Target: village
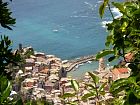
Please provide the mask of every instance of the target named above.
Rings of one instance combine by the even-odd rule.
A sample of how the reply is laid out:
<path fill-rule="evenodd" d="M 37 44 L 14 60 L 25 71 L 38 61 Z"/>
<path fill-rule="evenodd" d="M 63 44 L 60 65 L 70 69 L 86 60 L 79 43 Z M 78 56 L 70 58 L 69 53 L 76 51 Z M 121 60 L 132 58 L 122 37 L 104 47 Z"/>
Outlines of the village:
<path fill-rule="evenodd" d="M 73 80 L 72 77 L 67 76 L 68 69 L 69 69 L 71 64 L 69 61 L 63 60 L 62 60 L 54 55 L 46 55 L 45 53 L 39 52 L 34 51 L 32 47 L 26 47 L 22 48 L 20 45 L 19 50 L 22 51 L 23 56 L 27 51 L 33 51 L 34 54 L 31 54 L 27 59 L 26 57 L 25 62 L 23 66 L 23 69 L 19 69 L 15 76 L 15 81 L 13 85 L 13 90 L 11 94 L 12 95 L 19 93 L 22 95 L 22 99 L 25 101 L 30 100 L 35 100 L 42 99 L 47 101 L 55 105 L 65 105 L 63 101 L 65 101 L 60 98 L 64 93 L 71 93 L 75 90 L 71 87 L 71 82 L 69 81 Z M 93 70 L 93 73 L 97 75 L 100 79 L 99 82 L 102 83 L 107 82 L 106 86 L 105 87 L 106 94 L 104 99 L 102 96 L 101 100 L 108 100 L 113 98 L 113 96 L 109 93 L 109 89 L 110 85 L 111 82 L 121 78 L 126 78 L 130 75 L 130 71 L 126 64 L 125 63 L 126 67 L 114 68 L 110 66 L 106 66 L 103 58 L 99 59 L 99 66 L 97 70 Z M 82 81 L 79 81 L 79 91 L 78 93 L 79 97 L 87 93 L 88 93 L 88 88 L 86 88 L 85 83 L 89 83 L 91 82 L 91 78 L 88 73 L 85 73 L 85 76 L 84 76 Z M 95 99 L 94 97 L 84 101 L 80 100 L 80 105 L 95 105 L 96 103 Z M 71 101 L 77 101 L 77 97 L 73 97 L 68 99 Z M 131 59 L 131 54 L 127 54 L 126 57 L 128 61 Z M 21 82 L 16 82 L 19 81 Z"/>

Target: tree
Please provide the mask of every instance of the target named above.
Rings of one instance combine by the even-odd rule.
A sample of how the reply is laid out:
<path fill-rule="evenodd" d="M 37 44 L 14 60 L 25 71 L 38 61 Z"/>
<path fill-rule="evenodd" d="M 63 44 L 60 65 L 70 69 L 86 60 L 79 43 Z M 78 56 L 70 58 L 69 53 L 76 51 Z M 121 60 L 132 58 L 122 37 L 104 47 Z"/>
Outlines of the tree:
<path fill-rule="evenodd" d="M 15 54 L 13 53 L 11 47 L 12 42 L 13 41 L 9 40 L 8 36 L 2 35 L 1 34 L 0 47 L 0 105 L 8 105 L 8 104 L 10 105 L 17 104 L 21 103 L 22 105 L 22 101 L 14 100 L 15 99 L 10 100 L 9 95 L 10 97 L 10 93 L 12 88 L 10 80 L 11 80 L 11 75 L 12 71 L 9 71 L 9 64 L 16 65 L 17 65 L 17 62 L 20 61 L 20 57 L 19 55 L 15 53 Z M 9 30 L 12 30 L 11 25 L 12 27 L 15 23 L 15 19 L 11 17 L 11 13 L 13 13 L 6 7 L 8 6 L 8 2 L 4 2 L 1 0 L 0 1 L 0 23 L 1 27 L 5 28 Z"/>
<path fill-rule="evenodd" d="M 125 92 L 124 97 L 125 95 L 125 100 L 124 104 L 129 105 L 131 105 L 140 104 L 140 25 L 140 1 L 138 0 L 133 1 L 129 2 L 126 1 L 121 3 L 113 2 L 110 4 L 109 0 L 104 0 L 99 9 L 99 13 L 102 19 L 106 7 L 108 6 L 110 12 L 112 16 L 112 23 L 107 24 L 107 29 L 109 33 L 105 45 L 108 48 L 98 53 L 96 57 L 98 59 L 102 57 L 107 55 L 111 55 L 111 57 L 107 60 L 110 62 L 115 59 L 121 58 L 124 62 L 129 64 L 128 66 L 131 70 L 131 74 L 129 78 L 125 79 L 121 79 L 114 82 L 113 83 L 110 90 L 114 95 L 119 93 L 122 91 L 124 91 Z M 114 16 L 112 12 L 111 11 L 110 6 L 111 4 L 115 7 L 119 9 L 119 10 L 122 14 L 122 16 L 118 18 L 114 18 Z M 128 60 L 126 59 L 125 55 L 127 54 L 130 53 L 133 55 L 132 59 Z"/>
<path fill-rule="evenodd" d="M 13 41 L 9 40 L 8 36 L 2 35 L 1 34 L 0 47 L 0 71 L 1 69 L 0 75 L 6 76 L 9 79 L 11 79 L 10 76 L 12 72 L 11 71 L 7 71 L 8 67 L 9 64 L 11 63 L 12 64 L 16 64 L 14 65 L 18 64 L 15 62 L 17 62 L 21 59 L 19 59 L 19 55 L 17 54 L 13 54 L 12 50 L 10 46 L 11 46 L 12 42 Z M 11 25 L 12 27 L 15 23 L 15 19 L 11 17 L 12 12 L 7 8 L 8 4 L 8 2 L 4 2 L 1 0 L 0 1 L 0 21 L 1 27 L 6 28 L 10 30 L 12 30 Z"/>
<path fill-rule="evenodd" d="M 0 23 L 3 28 L 8 28 L 6 29 L 12 30 L 11 25 L 12 27 L 15 23 L 15 19 L 11 17 L 12 12 L 7 8 L 8 4 L 8 2 L 4 2 L 1 0 L 0 1 L 0 14 L 1 12 L 0 17 Z"/>

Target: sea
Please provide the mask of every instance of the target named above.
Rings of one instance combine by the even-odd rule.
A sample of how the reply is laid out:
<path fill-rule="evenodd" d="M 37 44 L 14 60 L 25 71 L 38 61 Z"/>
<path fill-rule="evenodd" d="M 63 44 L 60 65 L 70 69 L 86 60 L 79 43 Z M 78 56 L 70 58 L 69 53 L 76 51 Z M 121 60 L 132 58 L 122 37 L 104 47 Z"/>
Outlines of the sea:
<path fill-rule="evenodd" d="M 9 31 L 5 29 L 1 30 L 0 34 L 3 34 L 8 35 L 13 42 L 12 48 L 15 49 L 17 48 L 19 43 L 23 44 L 23 46 L 32 46 L 36 51 L 43 52 L 47 54 L 53 54 L 59 57 L 63 60 L 68 59 L 72 59 L 88 55 L 95 54 L 101 50 L 105 48 L 105 42 L 107 34 L 108 34 L 106 30 L 105 24 L 111 21 L 112 19 L 110 14 L 108 10 L 106 10 L 103 19 L 100 18 L 98 10 L 103 0 L 47 0 L 13 0 L 13 1 L 9 3 L 9 7 L 13 13 L 12 14 L 13 17 L 16 18 L 16 23 L 13 28 L 13 31 Z M 90 63 L 87 63 L 81 66 L 74 71 L 70 73 L 69 74 L 69 75 L 74 76 L 80 76 L 84 74 L 85 72 L 94 70 L 98 68 L 98 62 L 94 62 Z M 119 16 L 120 15 L 119 11 L 115 8 L 111 8 L 115 16 Z"/>

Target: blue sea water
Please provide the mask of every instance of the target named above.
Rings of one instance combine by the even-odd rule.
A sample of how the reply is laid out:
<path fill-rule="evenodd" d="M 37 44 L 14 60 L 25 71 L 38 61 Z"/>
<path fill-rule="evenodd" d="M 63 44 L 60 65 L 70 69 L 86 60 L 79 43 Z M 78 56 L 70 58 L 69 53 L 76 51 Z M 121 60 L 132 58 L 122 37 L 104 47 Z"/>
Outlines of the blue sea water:
<path fill-rule="evenodd" d="M 17 48 L 19 43 L 21 43 L 26 46 L 30 45 L 34 47 L 37 51 L 40 51 L 45 52 L 50 54 L 54 54 L 63 59 L 69 59 L 82 56 L 84 55 L 95 54 L 99 51 L 104 48 L 104 46 L 105 38 L 107 34 L 105 28 L 102 27 L 102 21 L 104 21 L 105 20 L 101 20 L 98 14 L 98 9 L 101 2 L 102 1 L 96 0 L 13 0 L 13 1 L 10 5 L 11 10 L 12 8 L 13 13 L 13 17 L 15 17 L 17 22 L 13 28 L 13 31 L 7 31 L 7 29 L 4 33 L 8 34 L 13 41 L 14 42 L 13 47 Z M 105 19 L 109 18 L 111 16 L 108 14 Z"/>
<path fill-rule="evenodd" d="M 107 21 L 110 20 L 110 15 L 107 11 L 104 19 L 100 19 L 98 12 L 98 10 L 99 6 L 102 1 L 96 0 L 13 0 L 9 7 L 10 7 L 13 12 L 13 17 L 17 18 L 16 19 L 16 23 L 14 28 L 13 26 L 13 31 L 8 31 L 4 29 L 2 32 L 3 33 L 10 36 L 9 37 L 13 40 L 13 48 L 17 48 L 19 43 L 21 43 L 25 46 L 27 46 L 31 45 L 35 50 L 39 51 L 44 52 L 47 54 L 53 54 L 63 59 L 70 59 L 86 55 L 95 54 L 104 48 L 105 39 L 107 34 L 106 29 L 102 27 L 103 25 L 102 23 Z M 92 66 L 88 64 L 89 65 L 83 66 L 88 70 L 96 67 L 97 69 L 97 65 L 93 64 Z M 82 69 L 84 68 L 79 68 Z"/>
<path fill-rule="evenodd" d="M 89 72 L 97 70 L 98 66 L 98 62 L 96 61 L 97 62 L 94 61 L 90 63 L 88 63 L 88 62 L 84 64 L 79 66 L 80 67 L 73 69 L 70 73 L 69 71 L 67 75 L 75 79 L 79 79 L 83 78 L 85 73 L 88 72 Z"/>

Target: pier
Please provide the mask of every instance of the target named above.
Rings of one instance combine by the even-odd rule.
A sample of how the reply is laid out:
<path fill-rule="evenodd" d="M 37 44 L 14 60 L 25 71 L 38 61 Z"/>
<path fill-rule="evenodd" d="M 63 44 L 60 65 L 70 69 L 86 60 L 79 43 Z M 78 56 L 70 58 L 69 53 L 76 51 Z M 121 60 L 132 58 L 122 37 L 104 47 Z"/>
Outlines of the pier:
<path fill-rule="evenodd" d="M 82 57 L 72 60 L 68 61 L 69 65 L 66 70 L 68 72 L 74 69 L 77 65 L 88 62 L 89 61 L 93 61 L 94 60 L 95 61 L 96 59 L 95 55 L 91 55 Z"/>

